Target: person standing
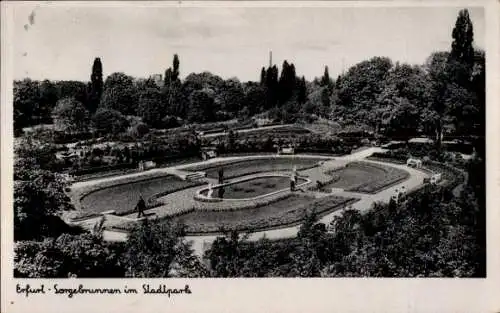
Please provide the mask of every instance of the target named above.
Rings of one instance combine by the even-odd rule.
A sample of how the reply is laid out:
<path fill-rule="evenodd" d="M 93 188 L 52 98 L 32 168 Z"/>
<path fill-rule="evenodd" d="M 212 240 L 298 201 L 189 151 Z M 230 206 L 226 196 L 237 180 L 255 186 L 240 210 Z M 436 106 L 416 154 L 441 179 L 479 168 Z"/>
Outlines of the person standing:
<path fill-rule="evenodd" d="M 296 168 L 294 166 L 294 168 L 291 175 L 290 180 L 290 189 L 292 192 L 295 191 L 296 184 L 297 178 Z"/>
<path fill-rule="evenodd" d="M 144 200 L 142 196 L 143 195 L 141 195 L 138 202 L 136 206 L 136 209 L 138 212 L 137 218 L 144 217 L 145 217 L 145 215 L 144 210 L 146 209 L 146 205 Z"/>
<path fill-rule="evenodd" d="M 224 193 L 225 192 L 224 187 L 219 187 L 218 190 L 218 198 L 223 199 Z"/>
<path fill-rule="evenodd" d="M 218 182 L 219 184 L 223 184 L 224 178 L 224 171 L 222 167 L 221 167 L 218 172 L 218 179 L 219 177 Z"/>

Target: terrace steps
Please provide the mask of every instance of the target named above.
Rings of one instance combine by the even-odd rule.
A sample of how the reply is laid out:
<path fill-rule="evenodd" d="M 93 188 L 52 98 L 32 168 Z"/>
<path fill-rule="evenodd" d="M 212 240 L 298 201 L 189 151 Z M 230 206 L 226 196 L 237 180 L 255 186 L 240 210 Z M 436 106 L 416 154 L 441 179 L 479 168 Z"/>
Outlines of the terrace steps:
<path fill-rule="evenodd" d="M 185 176 L 185 180 L 194 181 L 198 181 L 204 178 L 205 178 L 206 174 L 203 172 L 193 172 L 195 173 L 190 173 Z"/>

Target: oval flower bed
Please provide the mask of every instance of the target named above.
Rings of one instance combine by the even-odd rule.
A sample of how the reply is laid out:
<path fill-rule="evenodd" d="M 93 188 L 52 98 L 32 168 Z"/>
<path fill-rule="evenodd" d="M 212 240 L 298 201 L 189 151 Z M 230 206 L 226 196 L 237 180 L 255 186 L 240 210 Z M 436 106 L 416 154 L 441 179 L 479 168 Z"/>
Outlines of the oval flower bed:
<path fill-rule="evenodd" d="M 373 194 L 378 192 L 404 180 L 408 179 L 409 173 L 403 170 L 389 166 L 385 166 L 378 164 L 366 162 L 352 162 L 343 167 L 326 173 L 340 177 L 331 183 L 322 186 L 322 190 L 330 190 L 333 188 L 341 188 L 347 191 Z"/>
<path fill-rule="evenodd" d="M 156 199 L 167 194 L 203 184 L 199 182 L 183 181 L 174 176 L 164 174 L 158 177 L 127 180 L 122 180 L 93 185 L 87 193 L 83 194 L 80 198 L 80 204 L 83 211 L 92 212 L 100 212 L 113 210 L 119 215 L 127 214 L 133 212 L 141 194 L 145 200 L 149 209 L 163 204 Z"/>
<path fill-rule="evenodd" d="M 213 193 L 211 198 L 207 197 L 209 187 L 199 190 L 195 196 L 195 200 L 203 202 L 237 201 L 246 201 L 257 200 L 261 198 L 288 191 L 290 190 L 290 177 L 288 175 L 266 174 L 260 176 L 245 178 L 213 187 Z M 299 188 L 306 184 L 310 183 L 310 180 L 302 177 L 297 177 L 297 183 L 296 188 Z M 223 198 L 219 198 L 219 190 L 224 187 L 224 193 Z"/>
<path fill-rule="evenodd" d="M 270 157 L 246 160 L 221 161 L 207 165 L 199 165 L 190 167 L 182 168 L 182 170 L 189 171 L 205 171 L 208 178 L 218 178 L 218 172 L 220 168 L 223 168 L 224 174 L 224 178 L 227 179 L 258 173 L 284 171 L 290 172 L 295 165 L 298 171 L 312 168 L 317 166 L 320 161 L 330 160 L 327 158 L 305 158 L 295 157 Z"/>
<path fill-rule="evenodd" d="M 220 232 L 230 230 L 247 231 L 258 231 L 276 228 L 289 227 L 300 223 L 303 219 L 307 211 L 314 210 L 321 217 L 331 212 L 342 208 L 358 200 L 357 199 L 332 196 L 316 199 L 310 196 L 300 194 L 294 194 L 265 205 L 257 205 L 253 208 L 248 208 L 240 210 L 231 210 L 227 209 L 215 210 L 191 210 L 182 214 L 171 216 L 165 219 L 171 222 L 184 224 L 187 234 L 196 235 L 222 233 Z M 125 223 L 111 228 L 123 231 L 130 231 L 136 224 L 134 223 Z"/>

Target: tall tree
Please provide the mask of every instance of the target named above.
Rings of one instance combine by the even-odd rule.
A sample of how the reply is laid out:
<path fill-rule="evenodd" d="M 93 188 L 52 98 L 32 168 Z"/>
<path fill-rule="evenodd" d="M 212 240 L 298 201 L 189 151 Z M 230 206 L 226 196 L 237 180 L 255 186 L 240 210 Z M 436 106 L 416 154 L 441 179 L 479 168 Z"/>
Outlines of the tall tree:
<path fill-rule="evenodd" d="M 40 94 L 38 110 L 37 114 L 41 123 L 46 123 L 51 121 L 51 113 L 57 102 L 58 101 L 57 90 L 53 82 L 48 80 L 44 80 L 40 85 Z"/>
<path fill-rule="evenodd" d="M 285 104 L 292 96 L 294 92 L 296 85 L 296 76 L 295 67 L 293 63 L 289 64 L 286 60 L 283 63 L 282 70 L 278 84 L 279 86 L 278 100 L 280 105 Z"/>
<path fill-rule="evenodd" d="M 261 72 L 260 78 L 260 82 L 261 86 L 267 85 L 266 84 L 266 71 L 265 67 L 262 67 Z"/>
<path fill-rule="evenodd" d="M 298 97 L 298 103 L 302 105 L 303 104 L 307 101 L 307 89 L 306 85 L 305 78 L 303 75 L 300 81 L 299 80 Z"/>
<path fill-rule="evenodd" d="M 477 126 L 474 134 L 480 138 L 484 141 L 485 133 L 485 115 L 486 111 L 485 98 L 485 58 L 484 51 L 476 51 L 476 60 L 471 82 L 472 84 L 472 90 L 475 94 L 477 103 L 476 104 L 478 113 L 476 122 Z"/>
<path fill-rule="evenodd" d="M 452 32 L 452 38 L 453 38 L 450 56 L 451 59 L 458 61 L 466 66 L 470 73 L 474 64 L 473 32 L 473 25 L 471 20 L 467 9 L 464 9 L 459 12 L 455 25 L 455 26 Z"/>
<path fill-rule="evenodd" d="M 58 99 L 69 98 L 73 98 L 83 104 L 87 102 L 88 98 L 88 94 L 89 88 L 88 84 L 83 82 L 77 81 L 59 81 L 55 83 L 58 95 Z"/>
<path fill-rule="evenodd" d="M 232 78 L 224 81 L 221 87 L 216 94 L 215 98 L 216 106 L 222 110 L 228 112 L 237 112 L 241 109 L 242 100 L 245 96 L 244 91 L 240 82 L 237 78 Z"/>
<path fill-rule="evenodd" d="M 173 68 L 171 80 L 174 81 L 176 81 L 178 78 L 179 80 L 179 65 L 180 63 L 179 58 L 177 54 L 174 54 L 173 63 Z"/>
<path fill-rule="evenodd" d="M 267 72 L 266 73 L 265 85 L 266 89 L 266 104 L 265 109 L 269 109 L 273 107 L 277 104 L 278 100 L 278 90 L 279 86 L 278 79 L 278 69 L 275 64 L 273 67 L 268 68 Z"/>
<path fill-rule="evenodd" d="M 168 107 L 168 111 L 172 112 L 176 110 L 174 110 L 175 103 L 179 97 L 179 93 L 181 88 L 181 83 L 179 77 L 179 67 L 180 63 L 178 55 L 174 54 L 173 62 L 172 67 L 170 67 L 165 71 L 164 86 L 162 91 L 164 102 L 166 102 L 166 106 Z"/>
<path fill-rule="evenodd" d="M 250 114 L 254 114 L 258 112 L 262 112 L 266 106 L 266 88 L 255 84 L 246 86 L 245 91 L 244 97 L 241 101 L 241 108 L 247 107 Z"/>
<path fill-rule="evenodd" d="M 113 73 L 106 78 L 104 86 L 104 91 L 102 97 L 100 106 L 116 110 L 125 115 L 135 115 L 137 108 L 137 94 L 133 78 L 123 73 Z"/>
<path fill-rule="evenodd" d="M 436 52 L 431 55 L 427 61 L 426 67 L 431 81 L 431 90 L 432 94 L 431 105 L 431 109 L 436 113 L 435 128 L 436 142 L 438 146 L 440 146 L 443 129 L 443 120 L 446 109 L 445 102 L 446 101 L 445 97 L 449 82 L 449 68 L 448 64 L 449 54 L 448 52 Z"/>
<path fill-rule="evenodd" d="M 328 66 L 325 66 L 324 73 L 322 77 L 321 78 L 320 82 L 320 86 L 326 87 L 329 89 L 331 89 L 333 86 L 333 82 L 330 77 L 329 72 Z"/>
<path fill-rule="evenodd" d="M 162 128 L 162 120 L 167 114 L 166 108 L 161 100 L 161 93 L 158 89 L 154 88 L 148 88 L 140 92 L 138 102 L 137 115 L 141 117 L 143 121 L 149 125 L 154 128 Z"/>
<path fill-rule="evenodd" d="M 38 107 L 38 101 L 39 89 L 38 82 L 34 81 L 30 79 L 24 79 L 23 81 L 14 81 L 14 101 L 13 105 L 14 109 L 14 129 L 19 130 L 35 123 L 35 119 L 33 116 Z"/>
<path fill-rule="evenodd" d="M 205 89 L 195 91 L 191 93 L 190 98 L 190 103 L 188 115 L 188 120 L 192 122 L 209 122 L 214 121 L 215 114 L 214 105 L 214 93 L 212 89 L 208 88 L 203 88 Z"/>
<path fill-rule="evenodd" d="M 92 68 L 91 78 L 91 82 L 89 100 L 87 104 L 87 108 L 90 113 L 94 113 L 99 105 L 100 100 L 103 92 L 104 85 L 103 78 L 103 74 L 102 63 L 100 58 L 95 58 Z"/>
<path fill-rule="evenodd" d="M 171 67 L 170 67 L 165 71 L 164 78 L 164 84 L 165 88 L 169 88 L 171 84 L 173 75 L 173 72 Z"/>
<path fill-rule="evenodd" d="M 376 104 L 376 99 L 383 89 L 387 75 L 392 67 L 392 62 L 389 58 L 381 57 L 374 57 L 369 60 L 360 62 L 349 69 L 348 72 L 341 76 L 338 83 L 339 95 L 339 105 L 349 106 L 357 110 L 361 108 L 368 109 L 372 109 L 373 105 Z"/>

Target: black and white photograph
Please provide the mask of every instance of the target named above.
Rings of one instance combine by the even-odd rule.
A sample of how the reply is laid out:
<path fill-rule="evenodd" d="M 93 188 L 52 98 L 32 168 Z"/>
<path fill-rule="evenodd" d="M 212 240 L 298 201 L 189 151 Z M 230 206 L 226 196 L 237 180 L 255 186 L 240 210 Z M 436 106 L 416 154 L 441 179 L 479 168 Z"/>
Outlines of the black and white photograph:
<path fill-rule="evenodd" d="M 281 6 L 184 3 L 119 5 L 74 4 L 61 2 L 9 3 L 12 102 L 11 106 L 12 154 L 12 202 L 9 208 L 2 206 L 2 217 L 12 216 L 12 273 L 13 279 L 162 278 L 487 278 L 487 264 L 486 123 L 487 12 L 484 5 L 402 6 Z"/>

